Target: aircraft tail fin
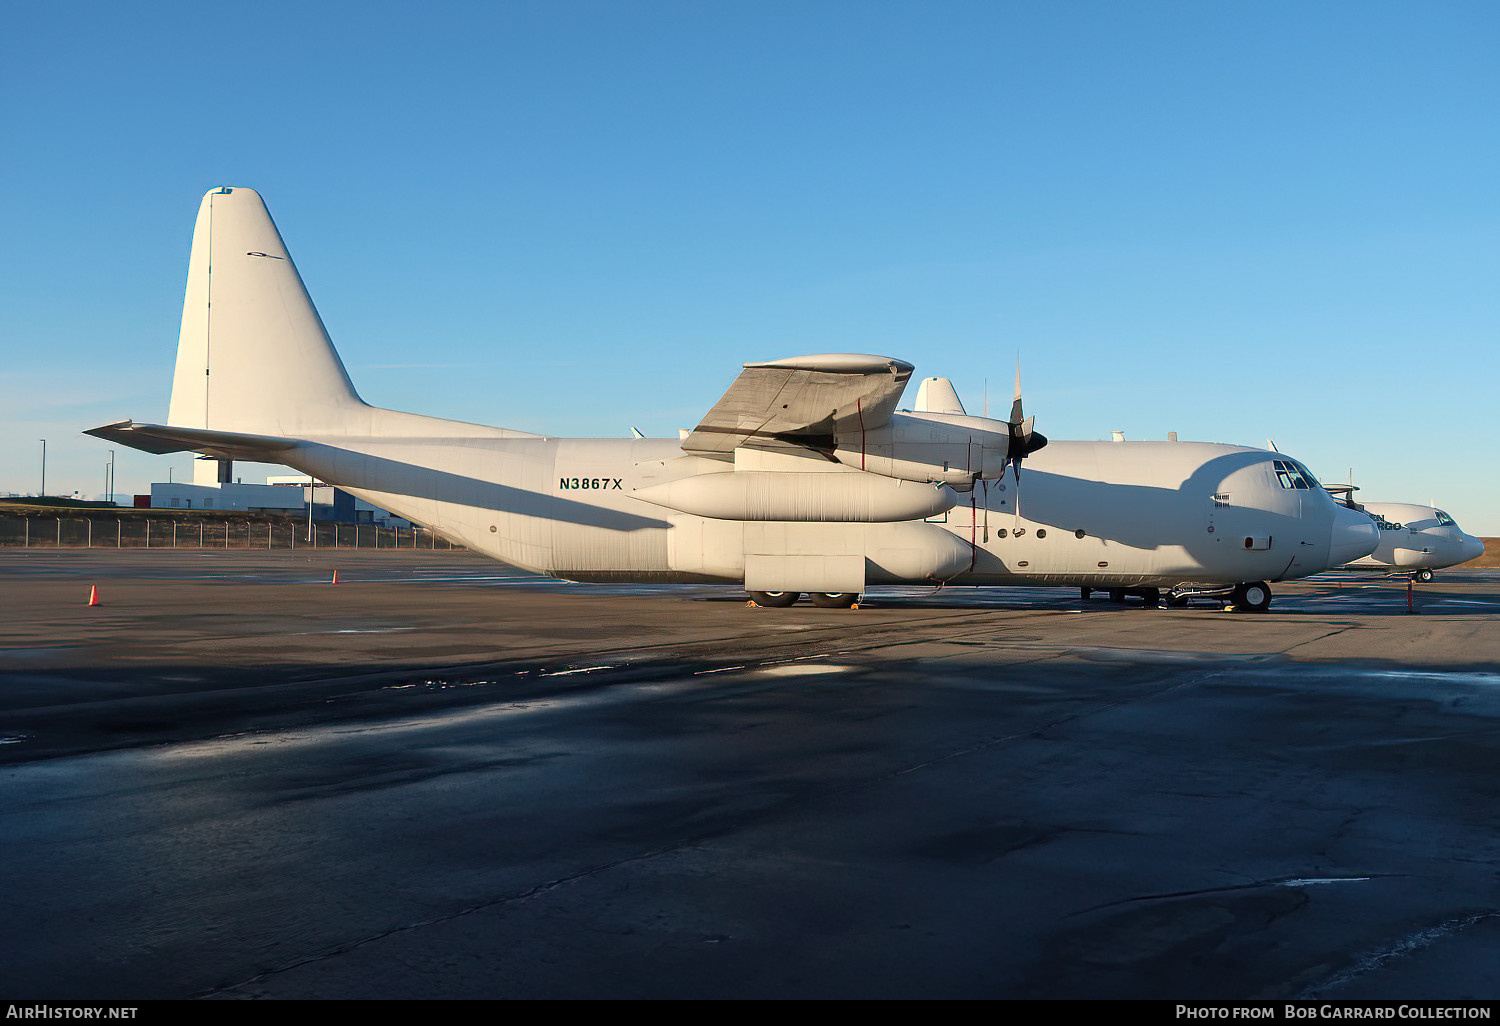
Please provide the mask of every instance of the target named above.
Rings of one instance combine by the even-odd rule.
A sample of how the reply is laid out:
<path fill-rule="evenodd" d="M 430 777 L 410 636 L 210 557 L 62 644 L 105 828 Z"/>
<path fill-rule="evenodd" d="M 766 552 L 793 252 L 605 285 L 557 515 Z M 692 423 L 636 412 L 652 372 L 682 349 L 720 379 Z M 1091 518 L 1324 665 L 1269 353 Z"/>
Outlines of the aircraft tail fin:
<path fill-rule="evenodd" d="M 167 424 L 172 426 L 273 436 L 294 436 L 312 430 L 337 430 L 362 405 L 262 198 L 252 189 L 227 187 L 207 192 L 201 203 L 194 232 L 173 387 Z"/>

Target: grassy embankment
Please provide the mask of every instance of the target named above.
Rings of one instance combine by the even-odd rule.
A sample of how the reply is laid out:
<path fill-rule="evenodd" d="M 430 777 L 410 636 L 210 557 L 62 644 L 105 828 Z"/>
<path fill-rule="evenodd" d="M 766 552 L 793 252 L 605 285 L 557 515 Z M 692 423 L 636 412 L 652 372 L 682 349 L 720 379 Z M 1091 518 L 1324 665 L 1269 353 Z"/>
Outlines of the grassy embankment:
<path fill-rule="evenodd" d="M 1485 551 L 1481 556 L 1464 565 L 1469 567 L 1482 568 L 1493 568 L 1500 567 L 1500 538 L 1484 538 Z"/>

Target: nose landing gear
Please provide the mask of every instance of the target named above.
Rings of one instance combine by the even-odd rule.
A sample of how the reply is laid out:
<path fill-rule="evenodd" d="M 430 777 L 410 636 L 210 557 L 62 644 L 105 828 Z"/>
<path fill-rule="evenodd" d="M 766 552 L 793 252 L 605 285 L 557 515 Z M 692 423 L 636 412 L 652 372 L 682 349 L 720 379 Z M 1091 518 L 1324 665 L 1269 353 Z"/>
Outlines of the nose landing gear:
<path fill-rule="evenodd" d="M 1220 585 L 1203 584 L 1199 585 L 1185 584 L 1169 590 L 1161 598 L 1166 605 L 1176 608 L 1187 607 L 1190 599 L 1198 598 L 1218 602 L 1225 610 L 1239 612 L 1265 612 L 1271 603 L 1271 589 L 1264 581 L 1239 583 L 1231 588 Z"/>
<path fill-rule="evenodd" d="M 1230 594 L 1228 605 L 1237 610 L 1252 612 L 1265 612 L 1271 603 L 1271 590 L 1265 582 L 1249 582 L 1236 585 Z"/>

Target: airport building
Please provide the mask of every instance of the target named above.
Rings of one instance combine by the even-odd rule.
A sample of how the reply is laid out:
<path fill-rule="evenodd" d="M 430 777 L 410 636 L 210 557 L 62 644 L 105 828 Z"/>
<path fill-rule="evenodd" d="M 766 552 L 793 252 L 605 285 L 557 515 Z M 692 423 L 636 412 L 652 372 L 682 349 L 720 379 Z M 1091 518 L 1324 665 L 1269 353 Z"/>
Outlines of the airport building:
<path fill-rule="evenodd" d="M 136 496 L 135 505 L 161 509 L 184 509 L 306 516 L 311 503 L 313 520 L 373 524 L 385 527 L 411 528 L 411 523 L 333 486 L 318 483 L 306 475 L 267 476 L 264 483 L 245 483 L 219 479 L 224 475 L 219 460 L 200 460 L 194 462 L 194 480 L 190 482 L 154 482 L 149 496 Z"/>

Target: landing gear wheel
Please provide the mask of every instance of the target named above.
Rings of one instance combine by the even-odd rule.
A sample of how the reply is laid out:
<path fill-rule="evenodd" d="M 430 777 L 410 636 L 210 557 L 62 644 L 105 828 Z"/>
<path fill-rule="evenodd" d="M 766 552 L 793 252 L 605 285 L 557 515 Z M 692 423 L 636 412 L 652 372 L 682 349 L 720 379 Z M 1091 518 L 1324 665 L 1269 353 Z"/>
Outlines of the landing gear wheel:
<path fill-rule="evenodd" d="M 781 608 L 793 606 L 800 599 L 800 593 L 794 592 L 770 591 L 772 592 L 750 592 L 751 598 L 757 605 L 772 608 Z"/>
<path fill-rule="evenodd" d="M 808 597 L 813 605 L 822 608 L 851 608 L 858 599 L 858 593 L 809 593 Z"/>
<path fill-rule="evenodd" d="M 1160 604 L 1160 593 L 1158 588 L 1143 588 L 1137 590 L 1137 594 L 1142 598 L 1143 602 L 1144 608 L 1151 609 L 1159 608 Z"/>
<path fill-rule="evenodd" d="M 1080 596 L 1083 601 L 1089 601 L 1091 597 L 1093 589 L 1087 586 L 1080 587 Z"/>
<path fill-rule="evenodd" d="M 1123 603 L 1125 598 L 1126 592 L 1124 588 L 1109 588 L 1108 595 L 1110 601 L 1118 603 Z"/>
<path fill-rule="evenodd" d="M 1415 575 L 1417 580 L 1424 582 L 1427 582 L 1433 580 L 1433 570 L 1424 568 Z"/>
<path fill-rule="evenodd" d="M 1231 604 L 1240 610 L 1252 612 L 1263 612 L 1267 610 L 1271 602 L 1271 590 L 1265 582 L 1249 582 L 1236 585 L 1231 596 Z"/>

